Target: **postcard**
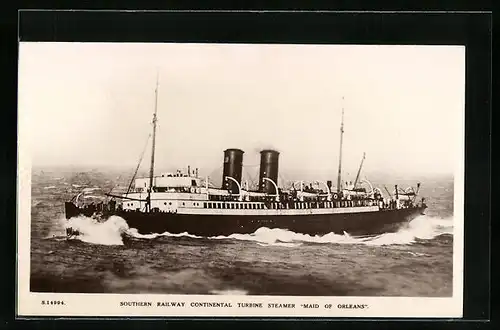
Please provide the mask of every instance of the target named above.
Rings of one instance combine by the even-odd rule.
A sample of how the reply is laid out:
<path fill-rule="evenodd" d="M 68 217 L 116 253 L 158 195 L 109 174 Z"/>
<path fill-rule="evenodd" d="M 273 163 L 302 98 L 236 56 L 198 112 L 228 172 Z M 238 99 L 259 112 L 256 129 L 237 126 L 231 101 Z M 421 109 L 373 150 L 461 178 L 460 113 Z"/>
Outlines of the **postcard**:
<path fill-rule="evenodd" d="M 38 316 L 269 317 L 462 317 L 463 298 L 465 47 L 459 46 L 166 43 L 80 43 L 20 42 L 19 54 L 17 274 L 17 312 L 20 317 Z"/>

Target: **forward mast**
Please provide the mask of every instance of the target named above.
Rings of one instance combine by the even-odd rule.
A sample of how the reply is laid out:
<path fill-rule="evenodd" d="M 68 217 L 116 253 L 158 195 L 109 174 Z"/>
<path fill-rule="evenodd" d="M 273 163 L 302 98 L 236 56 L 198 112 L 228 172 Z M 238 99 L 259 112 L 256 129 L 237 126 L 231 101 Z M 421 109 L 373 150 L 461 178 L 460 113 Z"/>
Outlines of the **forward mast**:
<path fill-rule="evenodd" d="M 150 165 L 149 180 L 149 184 L 147 200 L 147 211 L 151 211 L 151 195 L 153 184 L 154 172 L 155 152 L 156 132 L 157 114 L 158 92 L 158 73 L 157 75 L 155 93 L 155 105 L 152 123 L 153 124 L 152 145 L 151 161 Z"/>

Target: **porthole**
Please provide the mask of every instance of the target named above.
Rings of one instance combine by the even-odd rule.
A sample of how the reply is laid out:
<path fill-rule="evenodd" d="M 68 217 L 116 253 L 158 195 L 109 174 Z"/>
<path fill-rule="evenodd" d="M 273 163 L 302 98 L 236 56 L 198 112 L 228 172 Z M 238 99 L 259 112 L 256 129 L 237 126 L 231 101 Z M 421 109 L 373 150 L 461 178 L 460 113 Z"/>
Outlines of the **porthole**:
<path fill-rule="evenodd" d="M 167 205 L 166 201 L 165 203 L 164 201 L 164 205 Z"/>

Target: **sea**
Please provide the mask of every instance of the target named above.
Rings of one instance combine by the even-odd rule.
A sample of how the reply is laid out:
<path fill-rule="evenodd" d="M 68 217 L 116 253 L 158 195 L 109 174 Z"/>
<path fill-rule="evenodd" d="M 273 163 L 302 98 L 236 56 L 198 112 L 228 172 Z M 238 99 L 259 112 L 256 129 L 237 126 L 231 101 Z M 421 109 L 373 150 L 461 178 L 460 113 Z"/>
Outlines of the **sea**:
<path fill-rule="evenodd" d="M 122 218 L 114 216 L 102 223 L 82 216 L 67 221 L 64 216 L 64 202 L 84 190 L 86 199 L 99 201 L 103 193 L 126 187 L 129 174 L 116 171 L 84 170 L 70 168 L 34 169 L 32 173 L 31 192 L 30 292 L 86 293 L 115 293 L 273 295 L 316 296 L 394 296 L 417 297 L 452 297 L 453 263 L 453 233 L 454 229 L 453 206 L 454 189 L 452 176 L 433 176 L 416 178 L 380 177 L 380 183 L 407 185 L 423 182 L 419 194 L 427 198 L 428 208 L 425 215 L 419 216 L 397 232 L 370 237 L 354 237 L 346 233 L 331 233 L 321 236 L 312 236 L 281 229 L 260 228 L 252 234 L 236 234 L 214 237 L 198 237 L 186 233 L 173 235 L 167 232 L 159 234 L 141 235 L 133 228 L 129 228 Z M 68 225 L 80 231 L 81 236 L 67 240 L 66 229 Z M 124 242 L 121 236 L 125 231 L 133 238 Z"/>

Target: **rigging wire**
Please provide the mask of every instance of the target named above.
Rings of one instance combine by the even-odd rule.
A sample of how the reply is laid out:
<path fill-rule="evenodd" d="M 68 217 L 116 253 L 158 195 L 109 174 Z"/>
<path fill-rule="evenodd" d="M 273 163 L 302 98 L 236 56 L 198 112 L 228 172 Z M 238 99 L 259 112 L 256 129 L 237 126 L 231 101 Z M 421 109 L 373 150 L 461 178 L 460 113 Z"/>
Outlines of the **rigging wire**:
<path fill-rule="evenodd" d="M 244 174 L 246 174 L 247 180 L 249 180 L 251 185 L 253 189 L 258 188 L 258 183 L 257 174 L 251 175 L 249 171 L 245 168 L 247 166 L 244 166 Z"/>
<path fill-rule="evenodd" d="M 131 179 L 127 189 L 126 195 L 128 195 L 132 186 L 133 182 L 134 181 L 141 164 L 150 138 L 151 138 L 151 134 L 149 134 L 145 145 L 141 154 L 140 157 L 138 164 Z"/>

